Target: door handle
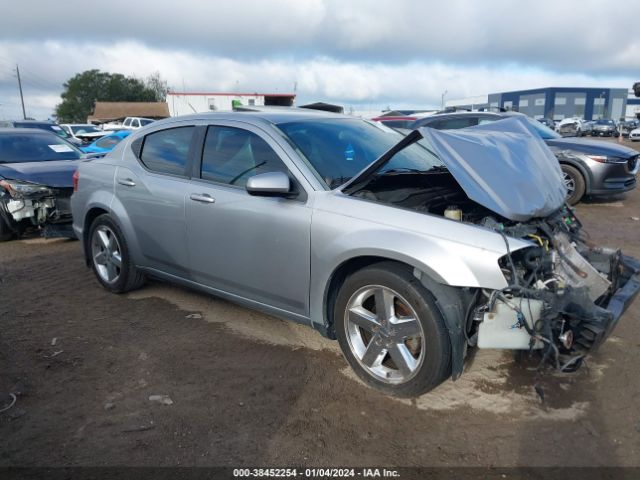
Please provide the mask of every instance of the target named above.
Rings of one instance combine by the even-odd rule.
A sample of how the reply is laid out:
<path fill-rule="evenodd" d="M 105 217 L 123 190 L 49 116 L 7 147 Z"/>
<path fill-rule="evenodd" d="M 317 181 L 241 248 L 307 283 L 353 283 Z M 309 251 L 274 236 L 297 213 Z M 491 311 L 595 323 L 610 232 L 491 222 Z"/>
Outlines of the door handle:
<path fill-rule="evenodd" d="M 134 181 L 129 178 L 125 178 L 127 179 L 117 179 L 117 182 L 121 185 L 131 187 L 135 186 L 136 184 Z"/>
<path fill-rule="evenodd" d="M 190 194 L 190 199 L 198 202 L 205 203 L 215 203 L 215 199 L 209 195 L 207 194 Z"/>

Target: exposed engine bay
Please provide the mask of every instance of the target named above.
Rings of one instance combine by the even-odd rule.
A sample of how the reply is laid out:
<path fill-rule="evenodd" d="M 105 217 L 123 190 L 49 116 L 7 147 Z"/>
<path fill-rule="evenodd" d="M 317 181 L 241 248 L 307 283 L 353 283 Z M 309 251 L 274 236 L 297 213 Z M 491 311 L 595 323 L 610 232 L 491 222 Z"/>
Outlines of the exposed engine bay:
<path fill-rule="evenodd" d="M 473 289 L 467 309 L 465 336 L 468 346 L 522 350 L 538 350 L 542 355 L 541 365 L 550 363 L 560 371 L 573 371 L 581 365 L 586 354 L 598 347 L 613 329 L 620 316 L 639 288 L 638 277 L 640 262 L 624 255 L 618 250 L 599 247 L 589 241 L 580 222 L 569 207 L 564 206 L 545 218 L 534 218 L 521 222 L 506 219 L 470 199 L 450 172 L 445 167 L 436 167 L 427 172 L 393 171 L 380 173 L 369 181 L 365 187 L 352 193 L 356 197 L 439 216 L 489 229 L 504 237 L 507 253 L 498 263 L 509 286 L 500 290 Z M 528 240 L 531 246 L 513 252 L 509 250 L 508 237 Z"/>
<path fill-rule="evenodd" d="M 46 237 L 67 236 L 74 236 L 70 226 L 72 219 L 70 205 L 70 199 L 72 192 L 72 188 L 54 188 L 30 183 L 23 181 L 16 181 L 8 179 L 0 179 L 0 218 L 12 234 L 20 235 L 29 228 L 41 229 Z"/>

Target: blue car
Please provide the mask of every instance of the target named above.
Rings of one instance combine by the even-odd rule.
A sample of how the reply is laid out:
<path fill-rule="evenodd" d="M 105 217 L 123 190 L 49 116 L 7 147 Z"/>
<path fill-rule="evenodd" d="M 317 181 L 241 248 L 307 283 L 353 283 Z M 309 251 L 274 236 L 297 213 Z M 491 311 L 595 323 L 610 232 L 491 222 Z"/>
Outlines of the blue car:
<path fill-rule="evenodd" d="M 121 130 L 109 134 L 96 140 L 90 144 L 84 147 L 81 147 L 81 150 L 86 153 L 107 155 L 115 146 L 132 133 L 132 130 Z"/>

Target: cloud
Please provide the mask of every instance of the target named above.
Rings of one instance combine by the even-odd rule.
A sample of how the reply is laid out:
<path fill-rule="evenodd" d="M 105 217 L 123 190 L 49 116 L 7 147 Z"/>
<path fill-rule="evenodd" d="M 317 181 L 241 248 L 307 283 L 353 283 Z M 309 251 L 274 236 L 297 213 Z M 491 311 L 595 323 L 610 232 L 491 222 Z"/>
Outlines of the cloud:
<path fill-rule="evenodd" d="M 409 105 L 417 107 L 439 106 L 443 90 L 448 90 L 448 98 L 552 85 L 591 86 L 631 86 L 633 77 L 613 76 L 594 77 L 584 74 L 566 73 L 556 74 L 540 69 L 514 64 L 504 64 L 499 66 L 457 65 L 434 62 L 427 63 L 414 61 L 401 64 L 347 62 L 320 55 L 303 61 L 282 58 L 248 62 L 220 56 L 209 56 L 186 51 L 152 48 L 136 42 L 126 41 L 110 45 L 72 44 L 68 42 L 47 41 L 42 44 L 0 42 L 0 58 L 12 54 L 25 66 L 22 73 L 28 106 L 37 110 L 53 109 L 59 98 L 56 93 L 62 91 L 62 84 L 77 72 L 92 68 L 144 77 L 158 70 L 175 91 L 210 91 L 291 92 L 297 87 L 299 101 L 328 100 L 350 105 L 368 105 L 374 108 L 383 108 L 387 105 Z M 0 79 L 0 92 L 15 90 L 15 79 L 6 76 Z M 9 101 L 16 105 L 16 97 L 12 96 Z M 71 57 L 67 56 L 71 48 L 75 54 Z"/>
<path fill-rule="evenodd" d="M 245 60 L 268 57 L 291 56 L 297 59 L 321 55 L 344 61 L 382 61 L 399 64 L 415 61 L 454 63 L 522 63 L 557 71 L 579 71 L 602 74 L 631 74 L 640 70 L 640 37 L 633 35 L 638 21 L 632 13 L 638 8 L 636 0 L 620 0 L 608 7 L 598 0 L 515 2 L 511 0 L 449 0 L 445 2 L 417 2 L 409 0 L 245 0 L 230 2 L 208 2 L 200 0 L 184 0 L 176 4 L 148 1 L 111 0 L 105 8 L 96 9 L 86 8 L 86 0 L 66 0 L 64 9 L 56 2 L 24 0 L 12 6 L 11 14 L 0 17 L 0 30 L 6 40 L 37 41 L 53 39 L 102 43 L 120 40 L 133 40 L 158 48 L 178 48 Z"/>
<path fill-rule="evenodd" d="M 622 0 L 603 15 L 603 3 L 594 0 L 518 2 L 507 0 L 427 2 L 368 0 L 276 0 L 217 2 L 186 0 L 174 5 L 161 2 L 110 0 L 108 8 L 86 9 L 86 1 L 68 0 L 64 7 L 48 1 L 25 0 L 12 6 L 11 15 L 0 16 L 0 117 L 19 114 L 14 67 L 20 63 L 28 108 L 35 117 L 49 116 L 65 81 L 78 72 L 93 68 L 142 77 L 158 70 L 174 89 L 217 91 L 292 91 L 296 85 L 300 101 L 323 100 L 351 105 L 432 107 L 440 104 L 442 91 L 448 90 L 448 98 L 546 86 L 575 86 L 630 87 L 640 70 L 640 38 L 630 34 L 636 29 L 634 16 L 621 13 L 635 10 L 634 0 Z"/>

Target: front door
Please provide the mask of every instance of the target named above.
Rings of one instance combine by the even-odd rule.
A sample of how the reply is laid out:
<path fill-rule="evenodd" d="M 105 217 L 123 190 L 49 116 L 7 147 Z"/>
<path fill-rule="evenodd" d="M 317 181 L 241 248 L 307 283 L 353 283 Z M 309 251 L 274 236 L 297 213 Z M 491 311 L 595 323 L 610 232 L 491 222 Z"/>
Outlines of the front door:
<path fill-rule="evenodd" d="M 283 310 L 304 316 L 308 315 L 310 263 L 310 237 L 311 209 L 306 202 L 306 194 L 289 171 L 282 158 L 285 154 L 271 138 L 257 128 L 225 125 L 207 127 L 201 159 L 201 167 L 186 199 L 186 211 L 189 252 L 194 279 L 202 284 Z M 254 175 L 271 171 L 284 171 L 289 173 L 299 193 L 298 198 L 263 197 L 250 195 L 245 189 L 247 179 Z"/>

